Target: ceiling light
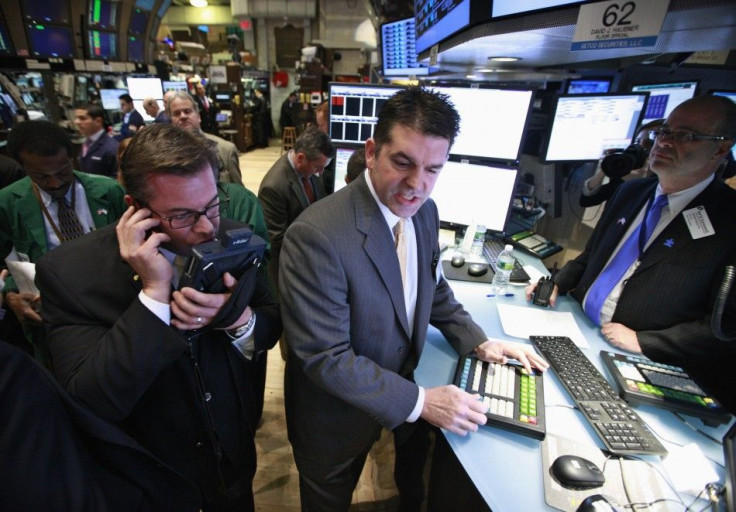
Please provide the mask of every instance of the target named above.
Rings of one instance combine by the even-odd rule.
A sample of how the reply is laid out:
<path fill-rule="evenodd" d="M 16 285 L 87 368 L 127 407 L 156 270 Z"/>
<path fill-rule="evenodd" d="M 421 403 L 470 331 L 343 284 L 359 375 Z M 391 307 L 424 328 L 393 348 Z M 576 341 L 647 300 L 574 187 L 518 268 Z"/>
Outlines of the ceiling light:
<path fill-rule="evenodd" d="M 190 4 L 194 7 L 203 8 L 208 6 L 208 4 L 207 0 L 189 0 Z"/>
<path fill-rule="evenodd" d="M 522 60 L 521 58 L 517 57 L 509 57 L 500 56 L 496 57 L 488 57 L 488 61 L 489 60 L 496 62 L 513 62 Z"/>

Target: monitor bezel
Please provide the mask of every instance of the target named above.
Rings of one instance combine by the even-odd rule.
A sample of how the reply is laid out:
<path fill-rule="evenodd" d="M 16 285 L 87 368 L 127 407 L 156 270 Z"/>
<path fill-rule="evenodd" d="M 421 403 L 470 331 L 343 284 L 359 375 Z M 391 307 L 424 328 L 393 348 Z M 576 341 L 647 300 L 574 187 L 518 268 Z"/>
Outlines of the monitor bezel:
<path fill-rule="evenodd" d="M 333 174 L 333 192 L 337 192 L 338 190 L 343 188 L 348 185 L 344 180 L 344 178 L 347 173 L 338 176 L 337 169 L 337 155 L 338 151 L 350 151 L 350 156 L 356 151 L 364 147 L 364 145 L 335 144 L 333 145 L 335 151 L 335 155 L 334 159 L 335 163 L 335 171 Z M 338 178 L 340 178 L 339 184 L 338 188 Z"/>
<path fill-rule="evenodd" d="M 70 25 L 50 24 L 52 23 L 43 24 L 39 23 L 27 22 L 24 26 L 29 47 L 29 52 L 33 58 L 63 58 L 67 59 L 76 57 L 76 44 L 75 35 L 72 27 Z M 68 35 L 67 40 L 71 42 L 71 55 L 67 54 L 63 55 L 43 54 L 36 51 L 37 49 L 34 44 L 32 35 L 33 29 L 29 28 L 32 26 L 37 26 L 39 25 L 43 25 L 50 28 L 66 31 L 67 35 Z"/>

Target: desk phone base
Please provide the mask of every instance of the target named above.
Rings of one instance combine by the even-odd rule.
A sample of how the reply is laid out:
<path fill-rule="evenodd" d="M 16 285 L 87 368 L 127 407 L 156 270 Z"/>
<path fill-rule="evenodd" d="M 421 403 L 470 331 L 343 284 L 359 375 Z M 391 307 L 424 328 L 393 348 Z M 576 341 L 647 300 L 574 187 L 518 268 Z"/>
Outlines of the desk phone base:
<path fill-rule="evenodd" d="M 472 356 L 465 356 L 460 358 L 453 383 L 458 387 L 470 393 L 478 393 L 489 408 L 487 425 L 495 426 L 539 440 L 544 439 L 546 432 L 545 427 L 543 381 L 541 373 L 529 375 L 523 367 L 510 364 L 504 365 L 482 361 Z"/>
<path fill-rule="evenodd" d="M 644 422 L 614 390 L 602 375 L 570 338 L 557 336 L 530 336 L 532 343 L 547 360 L 559 378 L 562 384 L 610 453 L 618 455 L 642 454 L 657 455 L 665 455 L 667 451 L 652 433 Z"/>

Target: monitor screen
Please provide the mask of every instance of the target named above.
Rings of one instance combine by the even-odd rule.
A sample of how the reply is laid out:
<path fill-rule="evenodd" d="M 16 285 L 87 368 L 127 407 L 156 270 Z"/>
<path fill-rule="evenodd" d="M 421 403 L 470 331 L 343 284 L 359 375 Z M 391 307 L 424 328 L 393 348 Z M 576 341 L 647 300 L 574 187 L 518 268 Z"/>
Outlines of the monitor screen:
<path fill-rule="evenodd" d="M 187 82 L 181 81 L 163 81 L 162 84 L 163 91 L 166 92 L 170 90 L 188 92 L 188 86 Z"/>
<path fill-rule="evenodd" d="M 159 78 L 135 77 L 128 77 L 126 81 L 129 93 L 133 99 L 138 99 L 142 100 L 148 97 L 159 99 L 163 99 L 163 94 L 161 81 Z"/>
<path fill-rule="evenodd" d="M 582 78 L 578 79 L 572 79 L 567 82 L 566 94 L 594 94 L 609 93 L 613 79 L 607 78 Z"/>
<path fill-rule="evenodd" d="M 137 8 L 148 11 L 152 10 L 156 2 L 156 0 L 136 0 L 134 7 Z"/>
<path fill-rule="evenodd" d="M 2 17 L 2 14 L 0 12 L 0 55 L 14 55 L 15 51 L 10 38 L 8 29 L 5 21 Z"/>
<path fill-rule="evenodd" d="M 145 62 L 145 44 L 143 36 L 128 36 L 128 47 L 127 60 L 131 62 Z"/>
<path fill-rule="evenodd" d="M 114 59 L 118 57 L 118 53 L 117 34 L 113 32 L 107 32 L 95 30 L 90 30 L 88 33 L 88 58 L 93 59 Z"/>
<path fill-rule="evenodd" d="M 416 52 L 420 53 L 447 38 L 470 24 L 471 18 L 471 0 L 449 0 L 445 1 L 425 0 L 414 0 L 416 31 Z"/>
<path fill-rule="evenodd" d="M 120 106 L 119 99 L 120 95 L 124 94 L 128 92 L 126 89 L 100 89 L 100 96 L 103 108 L 106 110 L 115 111 L 120 111 Z"/>
<path fill-rule="evenodd" d="M 128 32 L 138 34 L 145 34 L 148 20 L 150 16 L 150 11 L 146 11 L 138 8 L 134 8 L 131 16 L 130 23 L 128 28 Z"/>
<path fill-rule="evenodd" d="M 402 88 L 396 87 L 351 83 L 334 83 L 329 83 L 330 119 L 330 136 L 333 142 L 360 144 L 372 136 L 379 112 L 386 100 Z"/>
<path fill-rule="evenodd" d="M 334 192 L 346 186 L 345 178 L 347 174 L 347 164 L 349 159 L 357 148 L 337 147 L 334 159 L 335 164 L 334 181 Z"/>
<path fill-rule="evenodd" d="M 510 212 L 518 171 L 514 168 L 491 165 L 480 165 L 448 161 L 440 173 L 431 196 L 437 205 L 440 219 L 444 223 L 459 225 L 483 224 L 486 228 L 496 232 L 503 232 Z"/>
<path fill-rule="evenodd" d="M 611 94 L 609 95 L 575 95 L 559 97 L 554 111 L 545 160 L 549 162 L 554 161 L 597 161 L 606 149 L 625 148 L 631 143 L 643 113 L 646 101 L 647 94 Z"/>
<path fill-rule="evenodd" d="M 89 26 L 95 28 L 113 30 L 117 27 L 118 13 L 118 8 L 122 5 L 120 1 L 104 0 L 89 0 L 88 20 Z"/>
<path fill-rule="evenodd" d="M 460 130 L 451 150 L 451 155 L 469 158 L 478 158 L 509 161 L 518 160 L 528 115 L 531 107 L 534 93 L 531 89 L 519 89 L 444 87 L 431 87 L 435 90 L 447 94 L 460 115 Z"/>
<path fill-rule="evenodd" d="M 26 27 L 32 56 L 37 57 L 75 58 L 75 48 L 74 39 L 71 27 L 36 24 L 28 24 Z"/>
<path fill-rule="evenodd" d="M 143 100 L 135 99 L 133 101 L 134 107 L 142 116 L 145 122 L 151 123 L 155 119 L 148 115 L 143 107 Z M 160 111 L 164 111 L 164 105 L 162 100 L 156 100 Z"/>
<path fill-rule="evenodd" d="M 657 119 L 666 118 L 675 107 L 681 103 L 695 96 L 699 82 L 696 80 L 673 83 L 645 84 L 637 84 L 632 86 L 631 92 L 649 92 L 649 97 L 642 123 L 646 123 Z"/>
<path fill-rule="evenodd" d="M 414 17 L 402 20 L 381 24 L 382 67 L 384 76 L 409 76 L 426 75 L 429 71 L 429 66 L 418 64 L 415 40 L 416 35 Z"/>
<path fill-rule="evenodd" d="M 736 90 L 720 90 L 714 89 L 709 91 L 709 94 L 714 95 L 727 97 L 736 103 Z M 732 156 L 736 161 L 736 144 L 732 148 Z"/>
<path fill-rule="evenodd" d="M 32 0 L 22 0 L 22 10 L 26 21 L 38 23 L 48 23 L 71 24 L 70 4 L 70 0 L 50 0 L 46 1 Z"/>
<path fill-rule="evenodd" d="M 493 0 L 492 5 L 492 18 L 514 15 L 527 12 L 561 6 L 569 4 L 582 3 L 582 0 L 526 0 L 522 1 L 516 0 Z"/>
<path fill-rule="evenodd" d="M 163 1 L 157 13 L 157 17 L 159 18 L 163 18 L 166 13 L 172 2 L 172 0 L 163 0 Z"/>

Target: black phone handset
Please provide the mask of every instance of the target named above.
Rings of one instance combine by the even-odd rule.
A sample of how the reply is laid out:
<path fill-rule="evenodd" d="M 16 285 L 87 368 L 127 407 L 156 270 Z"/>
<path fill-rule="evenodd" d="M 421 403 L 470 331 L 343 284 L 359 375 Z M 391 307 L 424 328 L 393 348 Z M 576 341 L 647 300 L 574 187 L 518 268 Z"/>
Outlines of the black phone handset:
<path fill-rule="evenodd" d="M 555 286 L 554 280 L 557 272 L 557 263 L 555 262 L 550 276 L 540 278 L 534 290 L 532 300 L 533 304 L 545 307 L 549 305 L 550 298 Z"/>
<path fill-rule="evenodd" d="M 736 340 L 736 331 L 729 333 L 723 333 L 722 328 L 722 318 L 736 273 L 734 266 L 730 265 L 726 266 L 723 281 L 718 292 L 711 320 L 711 327 L 713 332 L 718 339 L 724 341 Z"/>

